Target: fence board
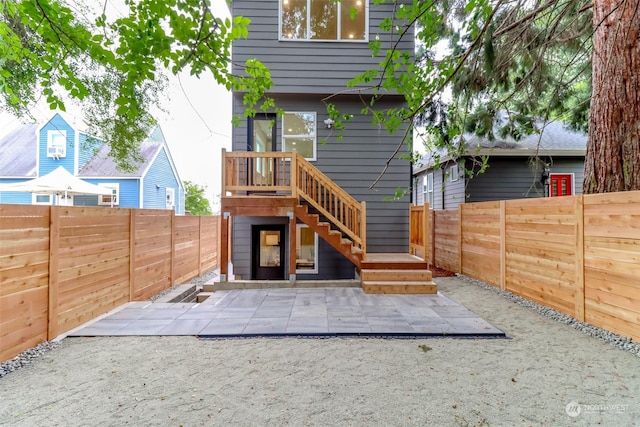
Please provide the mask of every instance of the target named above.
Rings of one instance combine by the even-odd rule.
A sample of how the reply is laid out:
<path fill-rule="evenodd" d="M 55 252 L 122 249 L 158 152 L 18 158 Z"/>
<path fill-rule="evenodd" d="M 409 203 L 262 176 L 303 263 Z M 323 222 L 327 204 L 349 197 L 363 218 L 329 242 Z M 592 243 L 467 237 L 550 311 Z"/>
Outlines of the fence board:
<path fill-rule="evenodd" d="M 462 219 L 461 229 L 462 233 L 461 239 L 462 245 L 461 249 L 462 257 L 462 273 L 499 287 L 501 282 L 499 265 L 501 257 L 500 201 L 469 204 L 461 205 Z"/>
<path fill-rule="evenodd" d="M 0 205 L 0 361 L 5 360 L 47 339 L 49 263 L 49 237 L 50 207 L 43 206 Z"/>
<path fill-rule="evenodd" d="M 444 211 L 434 211 L 436 226 L 434 233 L 435 252 L 434 261 L 435 266 L 441 268 L 456 272 L 459 272 L 458 269 L 460 261 L 459 254 L 459 222 L 457 210 L 446 210 Z"/>
<path fill-rule="evenodd" d="M 585 320 L 593 324 L 624 335 L 640 341 L 640 259 L 640 191 L 589 195 L 584 197 L 584 242 Z"/>

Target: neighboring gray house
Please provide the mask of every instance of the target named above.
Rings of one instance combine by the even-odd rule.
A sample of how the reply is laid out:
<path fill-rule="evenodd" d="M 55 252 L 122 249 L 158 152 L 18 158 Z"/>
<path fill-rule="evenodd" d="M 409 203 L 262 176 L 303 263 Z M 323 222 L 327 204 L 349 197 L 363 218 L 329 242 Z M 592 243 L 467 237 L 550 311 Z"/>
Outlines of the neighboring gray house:
<path fill-rule="evenodd" d="M 466 147 L 462 156 L 455 159 L 443 152 L 427 153 L 414 167 L 413 202 L 420 205 L 427 201 L 432 209 L 453 209 L 462 203 L 581 194 L 587 135 L 570 130 L 560 122 L 551 121 L 539 132 L 517 141 L 510 138 L 490 140 L 474 135 L 465 135 Z M 483 155 L 488 157 L 488 167 L 483 173 L 477 173 L 481 167 Z"/>
<path fill-rule="evenodd" d="M 257 58 L 270 69 L 274 84 L 269 94 L 285 112 L 281 118 L 273 114 L 260 114 L 246 120 L 233 130 L 232 145 L 234 154 L 245 152 L 289 153 L 294 149 L 314 167 L 321 171 L 335 184 L 359 202 L 366 201 L 366 252 L 408 252 L 408 197 L 396 202 L 385 201 L 400 188 L 406 188 L 411 181 L 410 163 L 396 156 L 373 191 L 370 187 L 382 171 L 388 158 L 403 138 L 405 127 L 391 137 L 385 130 L 372 126 L 371 115 L 362 115 L 363 101 L 370 100 L 370 94 L 346 90 L 348 81 L 363 71 L 377 67 L 384 57 L 373 57 L 368 42 L 379 36 L 383 46 L 392 46 L 391 36 L 379 30 L 380 22 L 392 15 L 394 4 L 374 5 L 374 1 L 344 0 L 338 3 L 307 0 L 234 0 L 230 7 L 233 16 L 245 16 L 251 20 L 248 39 L 233 41 L 233 73 L 242 74 L 245 60 Z M 248 203 L 257 203 L 259 192 L 241 191 L 222 199 L 222 213 L 232 217 L 230 255 L 233 276 L 237 279 L 292 279 L 291 269 L 284 268 L 294 258 L 297 279 L 353 279 L 364 249 L 354 242 L 343 250 L 339 240 L 330 244 L 331 236 L 314 225 L 313 219 L 296 207 L 297 232 L 292 236 L 289 216 L 293 210 L 261 210 L 257 204 L 243 211 L 231 209 L 231 196 L 254 195 Z M 336 138 L 338 132 L 332 128 L 323 98 L 337 94 L 331 101 L 343 114 L 353 114 L 340 142 Z M 256 160 L 252 170 L 236 176 L 243 179 L 251 174 L 265 176 L 285 169 L 287 174 L 292 161 L 288 159 L 280 166 L 267 159 Z M 277 242 L 279 269 L 268 272 L 261 265 L 261 259 L 270 242 Z M 330 209 L 349 211 L 351 216 L 344 222 L 359 223 L 358 214 L 344 201 L 328 202 L 329 196 L 317 195 L 319 203 Z M 388 92 L 375 108 L 397 108 L 405 105 L 404 97 Z M 244 116 L 243 92 L 233 92 L 233 114 Z M 414 38 L 411 32 L 399 43 L 398 50 L 414 55 Z M 294 237 L 296 241 L 295 255 L 286 250 Z M 356 8 L 355 18 L 350 17 L 351 8 Z M 342 232 L 341 239 L 349 238 L 348 232 Z M 278 189 L 271 196 L 283 194 Z"/>

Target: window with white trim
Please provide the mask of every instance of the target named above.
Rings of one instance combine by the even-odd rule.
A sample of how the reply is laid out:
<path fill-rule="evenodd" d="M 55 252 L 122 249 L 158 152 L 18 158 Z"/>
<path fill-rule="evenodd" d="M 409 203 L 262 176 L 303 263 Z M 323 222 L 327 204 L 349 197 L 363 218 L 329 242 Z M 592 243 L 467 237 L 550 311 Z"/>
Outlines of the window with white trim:
<path fill-rule="evenodd" d="M 282 117 L 282 152 L 290 152 L 294 149 L 307 160 L 316 161 L 316 147 L 317 143 L 316 132 L 316 112 L 285 112 Z"/>
<path fill-rule="evenodd" d="M 434 179 L 434 175 L 432 172 L 425 175 L 423 179 L 423 202 L 429 203 L 429 209 L 433 209 L 434 196 L 433 187 Z"/>
<path fill-rule="evenodd" d="M 318 274 L 318 235 L 309 226 L 302 224 L 297 224 L 296 243 L 296 274 Z"/>
<path fill-rule="evenodd" d="M 280 0 L 280 40 L 312 41 L 310 40 L 329 41 L 368 41 L 368 0 L 343 0 L 339 2 L 332 0 Z"/>
<path fill-rule="evenodd" d="M 450 182 L 458 181 L 459 179 L 459 169 L 457 164 L 453 164 L 449 169 L 448 173 Z"/>
<path fill-rule="evenodd" d="M 112 194 L 110 195 L 98 195 L 98 205 L 109 206 L 115 206 L 119 205 L 119 183 L 99 183 L 98 186 L 110 189 Z"/>
<path fill-rule="evenodd" d="M 175 207 L 175 189 L 173 188 L 168 187 L 165 192 L 166 196 L 166 209 L 174 209 Z"/>
<path fill-rule="evenodd" d="M 32 193 L 32 204 L 37 205 L 52 205 L 52 195 L 50 194 L 38 194 L 34 193 L 33 195 Z"/>
<path fill-rule="evenodd" d="M 66 130 L 49 130 L 47 133 L 47 157 L 51 158 L 55 158 L 66 157 L 67 135 Z"/>

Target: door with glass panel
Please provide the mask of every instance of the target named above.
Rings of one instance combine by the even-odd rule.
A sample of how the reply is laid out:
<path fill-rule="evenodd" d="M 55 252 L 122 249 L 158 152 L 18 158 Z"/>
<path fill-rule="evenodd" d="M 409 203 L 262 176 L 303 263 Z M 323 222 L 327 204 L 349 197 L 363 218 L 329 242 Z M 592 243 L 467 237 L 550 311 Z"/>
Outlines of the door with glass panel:
<path fill-rule="evenodd" d="M 276 115 L 272 114 L 258 114 L 249 120 L 248 131 L 248 151 L 252 151 L 258 153 L 262 153 L 276 151 Z M 248 178 L 249 185 L 258 186 L 262 186 L 273 185 L 274 173 L 274 163 L 272 159 L 261 157 L 249 158 L 248 171 Z"/>
<path fill-rule="evenodd" d="M 256 280 L 283 280 L 285 275 L 285 225 L 254 225 L 252 228 L 252 266 L 251 279 Z"/>

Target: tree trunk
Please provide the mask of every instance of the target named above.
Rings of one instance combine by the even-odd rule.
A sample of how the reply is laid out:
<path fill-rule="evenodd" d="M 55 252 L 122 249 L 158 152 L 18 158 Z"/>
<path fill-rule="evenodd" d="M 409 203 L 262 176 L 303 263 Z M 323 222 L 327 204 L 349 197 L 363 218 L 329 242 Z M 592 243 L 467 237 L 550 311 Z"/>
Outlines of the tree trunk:
<path fill-rule="evenodd" d="M 584 171 L 583 193 L 598 193 L 635 190 L 640 190 L 640 0 L 594 0 L 594 23 L 595 27 L 593 53 L 593 88 L 590 108 L 589 131 Z"/>

